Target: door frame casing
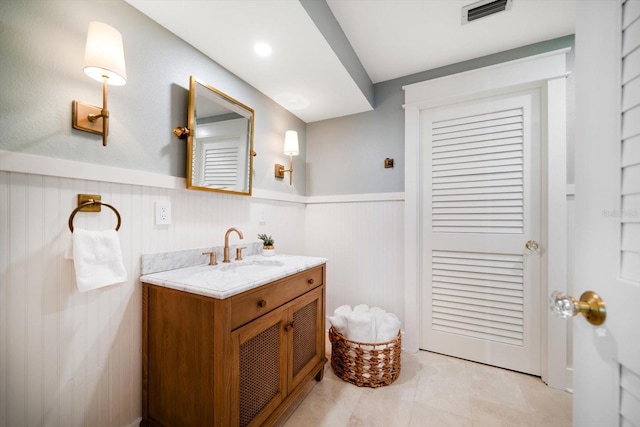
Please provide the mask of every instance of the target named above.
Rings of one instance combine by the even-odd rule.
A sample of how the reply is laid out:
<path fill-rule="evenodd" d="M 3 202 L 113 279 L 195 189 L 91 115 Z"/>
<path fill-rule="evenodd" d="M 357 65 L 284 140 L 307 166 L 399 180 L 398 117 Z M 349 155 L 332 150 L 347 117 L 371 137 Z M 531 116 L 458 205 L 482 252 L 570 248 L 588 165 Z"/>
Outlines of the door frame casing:
<path fill-rule="evenodd" d="M 421 268 L 422 250 L 421 236 L 422 232 L 422 179 L 423 175 L 420 112 L 424 110 L 516 91 L 528 88 L 539 88 L 541 95 L 541 184 L 542 210 L 541 233 L 542 238 L 541 267 L 541 362 L 542 379 L 552 388 L 567 389 L 567 327 L 549 327 L 546 296 L 551 288 L 567 292 L 567 214 L 566 191 L 566 78 L 569 74 L 566 69 L 566 57 L 570 47 L 542 54 L 410 85 L 404 86 L 405 96 L 405 218 L 404 243 L 405 247 L 405 328 L 403 342 L 406 351 L 418 352 L 422 325 L 421 313 L 423 273 Z"/>

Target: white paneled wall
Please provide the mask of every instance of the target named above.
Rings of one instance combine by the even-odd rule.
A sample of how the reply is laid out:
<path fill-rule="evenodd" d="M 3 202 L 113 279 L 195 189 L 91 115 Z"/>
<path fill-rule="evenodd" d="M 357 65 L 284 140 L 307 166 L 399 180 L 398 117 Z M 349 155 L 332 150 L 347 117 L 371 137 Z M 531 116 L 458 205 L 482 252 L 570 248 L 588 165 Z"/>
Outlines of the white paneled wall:
<path fill-rule="evenodd" d="M 348 304 L 352 306 L 364 303 L 370 306 L 377 306 L 396 314 L 404 324 L 404 263 L 403 259 L 404 247 L 404 202 L 396 200 L 382 201 L 347 202 L 343 203 L 335 202 L 308 204 L 306 210 L 306 241 L 307 253 L 328 258 L 327 279 L 327 315 L 341 305 Z"/>
<path fill-rule="evenodd" d="M 112 183 L 12 172 L 0 171 L 0 427 L 37 426 L 71 427 L 76 426 L 129 426 L 141 416 L 141 288 L 139 281 L 141 254 L 224 244 L 224 231 L 232 225 L 242 230 L 247 241 L 257 241 L 256 234 L 263 232 L 274 235 L 277 249 L 283 253 L 304 254 L 304 204 L 225 195 L 216 193 Z M 77 292 L 72 262 L 62 258 L 71 237 L 67 224 L 70 212 L 75 208 L 78 193 L 101 194 L 103 201 L 117 207 L 123 219 L 119 235 L 129 280 L 126 284 L 83 293 Z M 77 213 L 73 227 L 92 229 L 107 229 L 115 226 L 115 215 L 104 207 L 102 213 Z M 173 223 L 169 226 L 154 226 L 154 203 L 160 200 L 171 201 Z M 262 214 L 268 222 L 259 226 L 258 219 Z"/>

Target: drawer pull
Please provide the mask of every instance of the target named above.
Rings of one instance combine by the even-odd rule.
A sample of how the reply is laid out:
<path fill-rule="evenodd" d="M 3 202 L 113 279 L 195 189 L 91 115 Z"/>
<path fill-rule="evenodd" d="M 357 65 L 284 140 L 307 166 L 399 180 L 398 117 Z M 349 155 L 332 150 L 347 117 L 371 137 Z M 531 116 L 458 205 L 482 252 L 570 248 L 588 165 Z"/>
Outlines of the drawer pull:
<path fill-rule="evenodd" d="M 308 284 L 311 285 L 314 283 L 314 279 L 312 278 L 311 278 L 307 280 Z"/>
<path fill-rule="evenodd" d="M 259 301 L 258 304 L 259 307 L 262 308 L 266 307 L 267 303 L 266 300 L 263 299 Z"/>
<path fill-rule="evenodd" d="M 295 326 L 295 321 L 292 321 L 292 322 L 288 324 L 285 328 L 286 331 L 288 332 L 292 330 Z"/>

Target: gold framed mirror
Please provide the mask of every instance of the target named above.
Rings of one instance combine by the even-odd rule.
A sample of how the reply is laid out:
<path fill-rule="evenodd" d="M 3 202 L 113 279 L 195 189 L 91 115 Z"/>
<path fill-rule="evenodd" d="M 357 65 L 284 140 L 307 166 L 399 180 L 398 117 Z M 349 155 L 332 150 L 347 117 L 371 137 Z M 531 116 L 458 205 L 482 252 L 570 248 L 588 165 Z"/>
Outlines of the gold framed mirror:
<path fill-rule="evenodd" d="M 223 192 L 250 196 L 252 192 L 253 149 L 254 127 L 254 110 L 217 89 L 191 75 L 189 96 L 187 143 L 187 188 L 198 190 Z M 180 131 L 173 130 L 179 137 Z"/>

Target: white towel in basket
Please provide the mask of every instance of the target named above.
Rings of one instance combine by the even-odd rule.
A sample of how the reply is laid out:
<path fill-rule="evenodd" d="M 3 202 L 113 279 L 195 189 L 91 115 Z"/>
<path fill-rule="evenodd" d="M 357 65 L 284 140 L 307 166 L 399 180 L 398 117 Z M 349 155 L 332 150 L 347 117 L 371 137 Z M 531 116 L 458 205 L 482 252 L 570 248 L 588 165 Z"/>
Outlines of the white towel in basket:
<path fill-rule="evenodd" d="M 353 311 L 349 305 L 343 305 L 334 310 L 333 316 L 326 316 L 336 331 L 347 339 L 363 343 L 379 343 L 391 341 L 397 337 L 401 325 L 397 316 L 378 307 L 369 307 L 364 304 L 355 306 Z"/>
<path fill-rule="evenodd" d="M 374 343 L 376 338 L 375 327 L 375 322 L 372 314 L 368 312 L 353 312 L 348 316 L 347 321 L 348 328 L 347 332 L 349 340 L 365 343 Z"/>
<path fill-rule="evenodd" d="M 396 315 L 392 313 L 386 313 L 382 316 L 376 318 L 376 343 L 388 342 L 396 338 L 400 329 L 400 322 Z"/>

